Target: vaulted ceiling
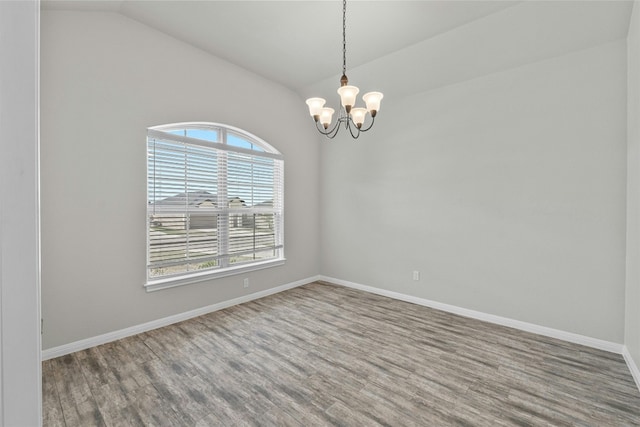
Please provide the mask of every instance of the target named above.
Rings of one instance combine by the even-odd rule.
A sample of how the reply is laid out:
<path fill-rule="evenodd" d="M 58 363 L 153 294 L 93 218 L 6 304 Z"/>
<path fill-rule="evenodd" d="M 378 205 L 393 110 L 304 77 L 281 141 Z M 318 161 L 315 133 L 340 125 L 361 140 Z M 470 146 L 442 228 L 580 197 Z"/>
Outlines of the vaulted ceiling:
<path fill-rule="evenodd" d="M 366 91 L 379 90 L 387 96 L 400 96 L 424 91 L 626 37 L 633 3 L 629 1 L 583 1 L 579 0 L 555 1 L 404 1 L 349 1 L 347 5 L 347 73 L 352 83 Z M 130 0 L 108 1 L 74 1 L 42 0 L 44 10 L 58 9 L 118 13 L 156 29 L 271 80 L 283 84 L 305 97 L 337 88 L 342 69 L 342 1 L 146 1 Z"/>

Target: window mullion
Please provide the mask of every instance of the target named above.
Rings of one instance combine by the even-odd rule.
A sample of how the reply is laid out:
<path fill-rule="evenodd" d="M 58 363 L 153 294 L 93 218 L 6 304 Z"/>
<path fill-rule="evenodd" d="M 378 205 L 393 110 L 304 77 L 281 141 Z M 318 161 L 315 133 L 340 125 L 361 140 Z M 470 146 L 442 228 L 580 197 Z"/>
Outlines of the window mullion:
<path fill-rule="evenodd" d="M 228 267 L 229 263 L 229 259 L 228 255 L 229 251 L 229 213 L 227 168 L 228 166 L 228 158 L 226 150 L 219 150 L 217 158 L 217 176 L 218 184 L 217 205 L 220 210 L 218 217 L 218 254 L 223 255 L 220 259 L 220 268 Z M 227 135 L 226 128 L 221 129 L 221 137 L 223 144 L 226 143 Z"/>
<path fill-rule="evenodd" d="M 185 259 L 189 264 L 190 258 L 189 254 L 190 246 L 190 222 L 189 199 L 189 177 L 188 173 L 189 167 L 189 162 L 188 149 L 186 144 L 183 144 L 184 150 L 184 179 L 185 209 L 184 207 L 185 214 L 184 218 L 185 222 Z M 187 263 L 187 270 L 191 269 Z"/>
<path fill-rule="evenodd" d="M 273 203 L 272 207 L 274 208 L 274 237 L 276 246 L 283 246 L 283 232 L 282 227 L 284 210 L 283 209 L 283 191 L 282 191 L 284 183 L 284 169 L 282 161 L 274 161 L 273 180 Z M 282 249 L 278 249 L 281 255 L 282 257 Z"/>

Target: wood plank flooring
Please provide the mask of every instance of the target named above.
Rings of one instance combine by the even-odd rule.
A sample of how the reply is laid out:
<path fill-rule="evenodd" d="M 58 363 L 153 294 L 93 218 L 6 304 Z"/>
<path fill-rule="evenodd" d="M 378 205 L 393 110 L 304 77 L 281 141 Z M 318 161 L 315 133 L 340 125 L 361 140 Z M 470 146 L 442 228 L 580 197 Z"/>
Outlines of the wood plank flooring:
<path fill-rule="evenodd" d="M 379 426 L 640 426 L 640 394 L 621 356 L 330 284 L 314 283 L 298 288 L 125 339 L 43 362 L 44 426 Z"/>

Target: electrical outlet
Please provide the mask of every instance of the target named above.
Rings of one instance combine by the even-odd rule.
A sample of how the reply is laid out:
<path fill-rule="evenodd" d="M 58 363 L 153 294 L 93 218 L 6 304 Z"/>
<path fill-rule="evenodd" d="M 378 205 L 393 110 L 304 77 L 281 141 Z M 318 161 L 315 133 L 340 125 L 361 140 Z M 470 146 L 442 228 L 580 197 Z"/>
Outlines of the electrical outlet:
<path fill-rule="evenodd" d="M 249 286 L 249 278 L 245 278 L 243 281 L 243 286 L 244 288 L 248 288 Z"/>
<path fill-rule="evenodd" d="M 413 272 L 413 280 L 416 281 L 420 280 L 420 272 L 416 270 L 414 271 Z"/>

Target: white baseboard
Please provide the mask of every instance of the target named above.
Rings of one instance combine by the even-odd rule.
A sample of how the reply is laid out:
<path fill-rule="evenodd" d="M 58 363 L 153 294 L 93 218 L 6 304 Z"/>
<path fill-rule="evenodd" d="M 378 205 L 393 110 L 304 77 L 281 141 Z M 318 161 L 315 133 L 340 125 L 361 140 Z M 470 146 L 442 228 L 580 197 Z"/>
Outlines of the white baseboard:
<path fill-rule="evenodd" d="M 602 350 L 619 354 L 623 354 L 623 345 L 590 337 L 512 319 L 463 308 L 430 300 L 395 292 L 321 275 L 321 280 L 332 283 L 408 302 L 479 320 L 513 328 L 586 346 Z"/>
<path fill-rule="evenodd" d="M 42 360 L 46 360 L 58 357 L 127 337 L 176 323 L 233 306 L 261 298 L 310 283 L 321 279 L 321 276 L 315 276 L 265 290 L 189 311 L 116 331 L 90 338 L 77 341 L 67 344 L 42 351 Z"/>
<path fill-rule="evenodd" d="M 630 370 L 639 391 L 640 389 L 640 370 L 629 352 L 627 347 L 623 345 L 623 350 L 622 354 Z"/>

